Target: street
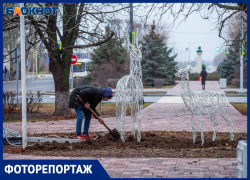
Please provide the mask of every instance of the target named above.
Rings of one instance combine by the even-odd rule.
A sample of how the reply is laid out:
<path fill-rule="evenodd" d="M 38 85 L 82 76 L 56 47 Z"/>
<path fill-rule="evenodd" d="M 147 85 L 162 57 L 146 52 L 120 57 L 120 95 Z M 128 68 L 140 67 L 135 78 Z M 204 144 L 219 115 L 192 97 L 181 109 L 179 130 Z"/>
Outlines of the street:
<path fill-rule="evenodd" d="M 46 92 L 53 92 L 55 91 L 54 86 L 54 80 L 44 80 L 38 79 L 40 80 L 28 81 L 27 82 L 26 81 L 27 91 L 36 91 L 38 90 Z M 3 83 L 3 91 L 16 91 L 16 82 L 5 82 L 7 83 Z M 43 98 L 43 103 L 54 103 L 55 101 L 55 97 L 54 93 L 50 93 L 48 94 L 44 94 L 42 98 Z M 247 101 L 247 97 L 227 97 L 227 98 L 229 102 L 233 102 L 246 103 Z M 150 96 L 144 96 L 144 101 L 147 102 L 156 102 L 162 98 L 164 96 L 152 96 L 148 95 Z M 21 83 L 19 80 L 18 86 L 19 84 L 19 88 L 18 89 L 20 93 L 21 91 Z M 115 102 L 115 97 L 109 101 L 107 102 Z M 172 97 L 174 96 L 170 96 L 168 97 Z M 175 97 L 179 97 L 181 96 L 177 96 Z"/>
<path fill-rule="evenodd" d="M 162 96 L 144 96 L 144 102 L 156 102 L 162 98 Z M 43 103 L 54 103 L 55 101 L 55 96 L 53 95 L 43 95 Z M 107 102 L 103 101 L 103 103 L 115 102 L 115 97 L 113 98 Z"/>
<path fill-rule="evenodd" d="M 54 80 L 34 80 L 32 81 L 26 81 L 26 90 L 29 91 L 38 91 L 36 90 L 45 91 L 53 91 L 55 90 L 54 85 Z M 12 81 L 14 82 L 7 82 L 3 83 L 3 91 L 16 91 L 17 87 L 17 85 L 16 81 Z M 18 90 L 21 91 L 21 81 L 19 81 L 18 84 Z"/>
<path fill-rule="evenodd" d="M 181 98 L 182 97 L 176 96 L 144 96 L 144 101 L 145 103 L 150 102 L 154 103 L 158 101 L 162 98 L 164 97 L 171 98 L 175 97 L 178 101 L 182 101 Z M 227 97 L 228 101 L 230 102 L 247 103 L 247 97 Z M 55 96 L 53 95 L 43 95 L 43 103 L 54 103 L 55 101 Z M 116 102 L 115 97 L 113 98 L 107 102 L 103 101 L 103 103 L 105 103 Z"/>

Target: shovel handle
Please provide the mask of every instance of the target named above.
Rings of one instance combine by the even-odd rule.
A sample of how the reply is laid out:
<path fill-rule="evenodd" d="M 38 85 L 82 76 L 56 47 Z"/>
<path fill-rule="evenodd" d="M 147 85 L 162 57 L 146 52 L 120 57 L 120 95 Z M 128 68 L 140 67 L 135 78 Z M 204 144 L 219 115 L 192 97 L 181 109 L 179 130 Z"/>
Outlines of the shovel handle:
<path fill-rule="evenodd" d="M 94 116 L 99 120 L 100 120 L 100 118 L 90 107 L 89 109 Z M 103 124 L 109 131 L 110 133 L 111 131 L 107 125 L 106 125 L 104 121 Z"/>
<path fill-rule="evenodd" d="M 100 118 L 89 106 L 89 109 L 94 116 L 99 120 L 100 120 Z M 103 124 L 109 131 L 110 133 L 111 131 L 107 125 L 103 122 Z M 80 96 L 78 95 L 77 94 L 77 98 L 84 104 Z"/>

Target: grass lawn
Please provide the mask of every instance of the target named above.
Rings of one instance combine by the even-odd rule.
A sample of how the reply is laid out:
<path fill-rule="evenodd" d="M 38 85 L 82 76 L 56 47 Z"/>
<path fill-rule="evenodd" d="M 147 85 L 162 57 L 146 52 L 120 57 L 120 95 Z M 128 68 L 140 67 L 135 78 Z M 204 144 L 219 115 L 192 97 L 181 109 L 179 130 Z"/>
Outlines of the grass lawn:
<path fill-rule="evenodd" d="M 147 89 L 170 89 L 177 85 L 178 83 L 173 84 L 175 85 L 169 85 L 163 86 L 160 88 L 158 88 L 150 86 L 145 86 L 142 88 Z"/>
<path fill-rule="evenodd" d="M 51 74 L 53 73 L 49 72 L 43 71 L 45 72 L 39 72 L 39 74 Z"/>
<path fill-rule="evenodd" d="M 64 116 L 53 116 L 53 113 L 55 108 L 55 104 L 53 103 L 43 103 L 39 110 L 35 109 L 34 108 L 34 112 L 30 113 L 27 113 L 27 121 L 38 121 L 57 120 L 61 120 L 76 119 L 77 117 L 75 112 L 72 108 L 72 115 Z M 116 117 L 116 103 L 100 103 L 96 108 L 97 112 L 100 114 L 102 118 Z M 20 122 L 22 121 L 22 117 L 21 110 L 17 110 L 13 111 L 7 111 L 9 112 L 3 114 L 3 123 L 16 122 Z M 130 107 L 128 107 L 126 113 L 127 116 L 131 115 L 130 112 Z M 145 108 L 153 103 L 145 103 L 142 108 Z"/>
<path fill-rule="evenodd" d="M 235 89 L 239 87 L 237 87 L 232 85 L 228 85 L 227 84 L 226 89 Z"/>
<path fill-rule="evenodd" d="M 43 71 L 45 72 L 40 72 L 37 74 L 51 74 L 53 73 L 49 72 Z M 33 72 L 26 72 L 26 74 L 33 74 Z"/>
<path fill-rule="evenodd" d="M 240 87 L 235 86 L 231 85 L 227 85 L 226 88 L 227 89 L 239 89 Z M 247 87 L 242 87 L 245 88 Z"/>
<path fill-rule="evenodd" d="M 234 108 L 238 110 L 241 114 L 247 116 L 247 103 L 229 103 L 234 106 Z"/>

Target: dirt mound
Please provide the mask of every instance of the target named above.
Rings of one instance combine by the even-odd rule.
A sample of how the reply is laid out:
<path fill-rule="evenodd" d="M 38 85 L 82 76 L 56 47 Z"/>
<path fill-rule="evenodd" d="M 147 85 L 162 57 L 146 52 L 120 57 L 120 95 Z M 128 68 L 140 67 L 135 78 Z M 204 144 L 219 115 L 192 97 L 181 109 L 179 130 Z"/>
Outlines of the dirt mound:
<path fill-rule="evenodd" d="M 187 136 L 179 137 L 174 136 L 176 135 L 170 134 L 166 134 L 163 136 L 152 133 L 146 132 L 148 133 L 142 133 L 141 141 L 138 143 L 137 138 L 132 135 L 127 136 L 125 143 L 120 140 L 116 141 L 109 133 L 104 136 L 100 136 L 95 140 L 88 140 L 75 143 L 69 143 L 68 141 L 64 143 L 60 143 L 53 141 L 52 143 L 48 142 L 42 143 L 37 143 L 33 146 L 29 146 L 25 149 L 26 151 L 35 150 L 43 150 L 47 151 L 56 150 L 87 150 L 106 149 L 107 147 L 112 148 L 116 148 L 121 149 L 119 148 L 136 149 L 145 148 L 168 149 L 174 149 L 197 148 L 204 148 L 222 146 L 232 146 L 236 147 L 239 141 L 230 141 L 229 137 L 224 139 L 218 138 L 214 141 L 212 141 L 212 132 L 209 132 L 205 138 L 205 142 L 202 147 L 201 142 L 200 133 L 197 133 L 197 136 L 195 144 L 193 144 L 193 139 Z"/>
<path fill-rule="evenodd" d="M 142 132 L 141 142 L 137 142 L 137 137 L 134 137 L 130 132 L 126 132 L 126 141 L 122 142 L 121 140 L 115 141 L 111 135 L 106 133 L 106 136 L 100 136 L 103 132 L 91 132 L 92 137 L 99 135 L 99 139 L 93 140 L 88 140 L 84 142 L 72 143 L 67 142 L 63 143 L 54 142 L 36 143 L 27 142 L 29 146 L 24 151 L 21 146 L 15 146 L 3 145 L 3 151 L 4 153 L 46 156 L 84 157 L 94 157 L 98 158 L 107 157 L 113 157 L 120 158 L 124 157 L 129 158 L 138 158 L 147 157 L 151 158 L 155 157 L 168 158 L 235 158 L 237 155 L 237 150 L 238 140 L 247 140 L 247 133 L 234 133 L 235 137 L 234 141 L 230 141 L 230 133 L 218 132 L 216 140 L 212 141 L 213 132 L 204 132 L 205 142 L 202 147 L 201 142 L 200 133 L 196 133 L 196 143 L 193 144 L 192 132 L 154 131 L 149 131 L 147 132 Z M 53 137 L 75 139 L 75 132 L 71 133 L 46 133 L 29 135 L 29 136 L 46 137 Z"/>

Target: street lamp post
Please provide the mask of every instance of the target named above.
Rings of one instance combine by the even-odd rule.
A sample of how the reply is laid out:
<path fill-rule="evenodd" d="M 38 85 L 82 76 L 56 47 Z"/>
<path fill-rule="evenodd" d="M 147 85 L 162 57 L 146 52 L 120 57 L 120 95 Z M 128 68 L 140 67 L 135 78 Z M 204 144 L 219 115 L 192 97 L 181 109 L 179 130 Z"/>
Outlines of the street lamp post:
<path fill-rule="evenodd" d="M 19 62 L 17 56 L 17 46 L 15 50 L 16 66 L 16 78 L 17 88 L 17 92 L 16 90 L 17 94 L 17 106 L 18 104 L 18 87 L 19 73 L 19 66 L 18 68 Z"/>
<path fill-rule="evenodd" d="M 130 33 L 129 31 L 130 42 L 132 45 L 133 41 L 132 38 L 133 38 L 132 34 L 133 30 L 133 3 L 128 4 L 130 5 Z M 133 102 L 133 81 L 132 76 L 131 74 L 130 79 L 131 95 L 131 99 Z M 133 65 L 133 60 L 130 55 L 130 73 L 132 73 Z"/>
<path fill-rule="evenodd" d="M 21 44 L 20 49 L 21 47 L 21 80 L 22 98 L 22 145 L 23 149 L 27 147 L 27 120 L 26 103 L 26 72 L 25 55 L 25 33 L 24 16 L 22 15 L 20 15 L 20 38 Z M 20 8 L 23 7 L 24 7 L 24 3 L 20 3 Z"/>
<path fill-rule="evenodd" d="M 240 63 L 240 88 L 238 92 L 241 94 L 244 94 L 243 83 L 243 53 L 244 49 L 243 51 L 243 46 L 241 48 Z M 243 44 L 243 37 L 244 39 L 243 34 L 243 16 L 241 18 L 241 43 Z M 243 15 L 243 11 L 242 13 L 241 11 L 241 15 Z"/>

